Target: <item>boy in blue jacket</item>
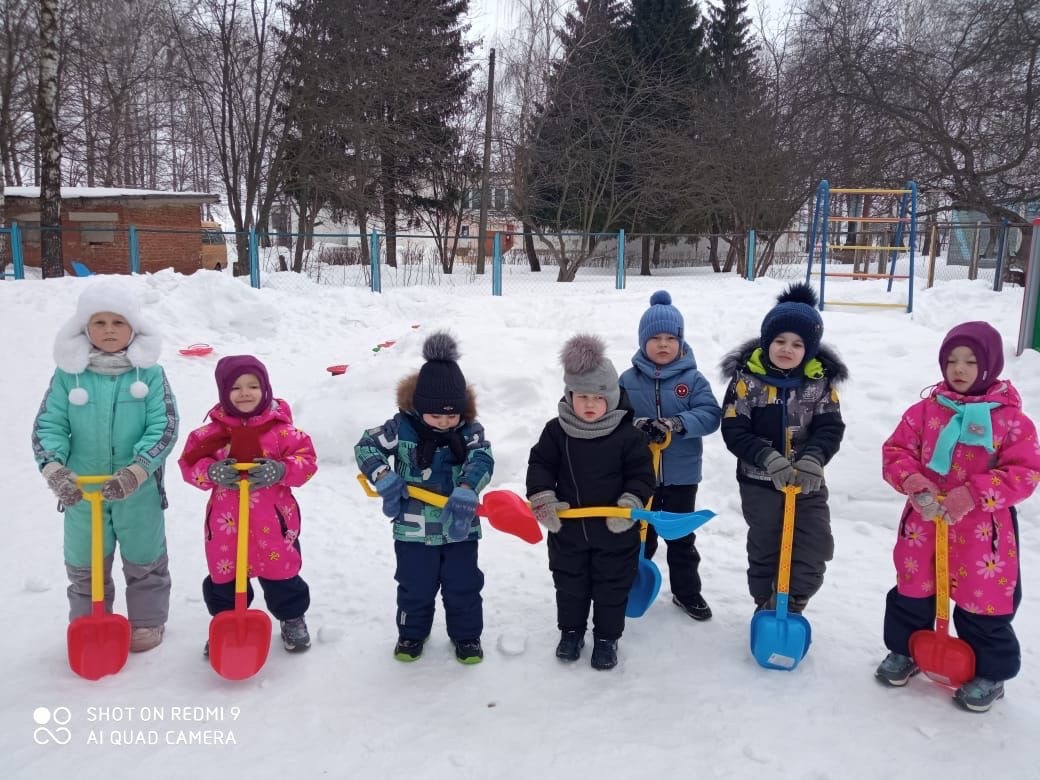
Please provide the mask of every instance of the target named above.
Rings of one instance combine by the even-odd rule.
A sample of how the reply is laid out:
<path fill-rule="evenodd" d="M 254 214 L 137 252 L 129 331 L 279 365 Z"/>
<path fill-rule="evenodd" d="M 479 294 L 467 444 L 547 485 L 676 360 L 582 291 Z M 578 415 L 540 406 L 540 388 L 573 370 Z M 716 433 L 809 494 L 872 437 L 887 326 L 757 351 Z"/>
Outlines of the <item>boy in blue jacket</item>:
<path fill-rule="evenodd" d="M 648 434 L 652 442 L 661 443 L 671 433 L 670 445 L 663 451 L 661 469 L 653 499 L 652 509 L 684 513 L 693 511 L 698 484 L 702 476 L 703 437 L 716 431 L 720 426 L 721 410 L 705 377 L 699 372 L 691 347 L 684 341 L 684 320 L 668 292 L 661 290 L 651 295 L 650 306 L 640 319 L 638 334 L 640 347 L 631 360 L 633 365 L 618 380 L 628 396 L 635 415 L 634 424 Z M 667 558 L 673 602 L 695 620 L 702 621 L 712 618 L 711 609 L 703 597 L 699 571 L 700 555 L 695 544 L 697 535 L 691 534 L 667 542 Z M 658 546 L 658 536 L 652 525 L 648 527 L 645 549 L 647 558 L 652 558 Z"/>

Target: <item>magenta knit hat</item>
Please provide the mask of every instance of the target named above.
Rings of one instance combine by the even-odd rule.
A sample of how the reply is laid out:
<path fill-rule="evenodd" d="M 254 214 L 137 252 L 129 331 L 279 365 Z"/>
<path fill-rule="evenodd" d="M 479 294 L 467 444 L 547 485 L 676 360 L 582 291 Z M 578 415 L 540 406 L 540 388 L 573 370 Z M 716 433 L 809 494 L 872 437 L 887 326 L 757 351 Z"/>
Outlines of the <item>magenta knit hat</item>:
<path fill-rule="evenodd" d="M 951 329 L 944 339 L 939 351 L 939 367 L 945 378 L 946 363 L 952 350 L 959 346 L 966 346 L 974 353 L 978 367 L 978 375 L 975 381 L 964 394 L 971 396 L 983 394 L 998 378 L 1004 366 L 1003 348 L 1001 336 L 989 323 L 982 321 L 973 321 L 960 324 Z"/>
<path fill-rule="evenodd" d="M 273 395 L 266 367 L 260 360 L 250 355 L 225 356 L 219 360 L 215 370 L 215 377 L 218 390 L 220 404 L 224 412 L 231 416 L 247 418 L 267 410 L 272 403 Z M 237 379 L 246 374 L 253 374 L 258 378 L 262 392 L 260 404 L 252 412 L 244 413 L 237 410 L 230 400 L 230 392 Z"/>

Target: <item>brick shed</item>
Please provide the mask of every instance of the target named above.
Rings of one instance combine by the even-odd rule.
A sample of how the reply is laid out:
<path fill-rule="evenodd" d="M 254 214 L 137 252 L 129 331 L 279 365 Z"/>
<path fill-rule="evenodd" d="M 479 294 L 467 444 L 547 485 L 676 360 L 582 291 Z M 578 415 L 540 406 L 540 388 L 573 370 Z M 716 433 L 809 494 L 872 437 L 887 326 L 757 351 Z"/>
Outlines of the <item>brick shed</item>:
<path fill-rule="evenodd" d="M 144 273 L 170 268 L 186 274 L 199 270 L 202 248 L 201 206 L 220 202 L 219 196 L 205 193 L 156 191 L 125 188 L 96 188 L 75 187 L 62 189 L 62 250 L 66 273 L 73 273 L 71 261 L 78 260 L 97 273 L 130 273 L 129 225 L 137 229 L 140 269 Z M 22 230 L 23 257 L 25 265 L 38 267 L 40 263 L 40 215 L 38 187 L 7 187 L 5 191 L 5 210 L 8 223 L 17 222 Z"/>

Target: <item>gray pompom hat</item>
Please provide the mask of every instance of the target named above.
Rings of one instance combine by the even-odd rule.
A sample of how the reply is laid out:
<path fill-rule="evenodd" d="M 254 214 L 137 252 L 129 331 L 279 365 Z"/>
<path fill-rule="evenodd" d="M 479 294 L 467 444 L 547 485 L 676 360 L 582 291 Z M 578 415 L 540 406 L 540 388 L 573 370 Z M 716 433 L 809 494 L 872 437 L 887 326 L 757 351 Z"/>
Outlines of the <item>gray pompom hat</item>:
<path fill-rule="evenodd" d="M 620 391 L 617 372 L 613 364 L 606 356 L 606 348 L 604 342 L 599 337 L 589 334 L 578 334 L 569 339 L 560 351 L 560 359 L 564 369 L 566 400 L 571 403 L 571 393 L 601 395 L 607 400 L 608 412 L 617 409 L 620 401 Z"/>

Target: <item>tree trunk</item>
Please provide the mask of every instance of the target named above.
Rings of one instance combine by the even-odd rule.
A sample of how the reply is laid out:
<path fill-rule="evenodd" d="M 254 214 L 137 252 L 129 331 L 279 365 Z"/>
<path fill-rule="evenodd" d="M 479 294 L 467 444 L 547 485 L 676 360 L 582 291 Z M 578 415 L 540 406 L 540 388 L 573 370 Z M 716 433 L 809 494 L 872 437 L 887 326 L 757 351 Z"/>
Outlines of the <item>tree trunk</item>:
<path fill-rule="evenodd" d="M 709 261 L 715 273 L 721 273 L 722 270 L 719 263 L 718 256 L 718 243 L 719 237 L 715 234 L 711 234 L 709 237 Z"/>
<path fill-rule="evenodd" d="M 541 267 L 535 248 L 532 228 L 528 222 L 522 222 L 524 249 L 532 272 L 541 272 Z"/>
<path fill-rule="evenodd" d="M 652 276 L 650 267 L 651 259 L 651 236 L 645 235 L 641 237 L 641 253 L 640 276 Z"/>
<path fill-rule="evenodd" d="M 36 124 L 39 139 L 41 174 L 40 217 L 41 237 L 41 269 L 43 278 L 64 277 L 60 226 L 61 206 L 61 138 L 56 122 L 58 96 L 59 0 L 40 0 L 40 58 Z"/>

